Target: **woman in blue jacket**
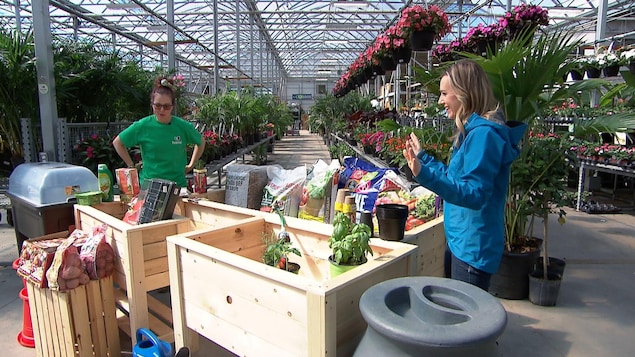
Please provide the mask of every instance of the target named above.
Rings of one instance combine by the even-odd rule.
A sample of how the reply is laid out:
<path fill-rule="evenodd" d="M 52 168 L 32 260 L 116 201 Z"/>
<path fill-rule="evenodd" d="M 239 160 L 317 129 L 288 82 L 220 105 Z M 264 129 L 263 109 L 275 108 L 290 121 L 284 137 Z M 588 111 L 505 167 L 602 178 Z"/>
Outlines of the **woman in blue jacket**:
<path fill-rule="evenodd" d="M 444 201 L 444 225 L 447 244 L 445 263 L 446 277 L 467 282 L 488 291 L 491 275 L 498 271 L 504 247 L 504 213 L 511 163 L 519 154 L 518 144 L 526 128 L 525 124 L 514 122 L 507 123 L 499 110 L 487 75 L 475 61 L 461 60 L 452 65 L 441 78 L 439 103 L 445 107 L 448 117 L 454 119 L 456 127 L 451 158 L 448 165 L 435 159 L 423 151 L 416 135 L 412 134 L 407 141 L 404 155 L 418 183 L 438 194 Z"/>

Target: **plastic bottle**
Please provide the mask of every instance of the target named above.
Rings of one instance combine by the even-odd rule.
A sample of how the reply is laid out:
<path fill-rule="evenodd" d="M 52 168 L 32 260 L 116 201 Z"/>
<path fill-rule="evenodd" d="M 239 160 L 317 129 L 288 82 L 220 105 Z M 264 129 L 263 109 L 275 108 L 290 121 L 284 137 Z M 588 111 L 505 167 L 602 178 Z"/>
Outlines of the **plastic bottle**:
<path fill-rule="evenodd" d="M 111 172 L 106 164 L 98 164 L 98 179 L 99 187 L 103 194 L 103 202 L 112 202 L 114 199 L 114 192 L 113 187 L 114 181 L 113 176 Z"/>

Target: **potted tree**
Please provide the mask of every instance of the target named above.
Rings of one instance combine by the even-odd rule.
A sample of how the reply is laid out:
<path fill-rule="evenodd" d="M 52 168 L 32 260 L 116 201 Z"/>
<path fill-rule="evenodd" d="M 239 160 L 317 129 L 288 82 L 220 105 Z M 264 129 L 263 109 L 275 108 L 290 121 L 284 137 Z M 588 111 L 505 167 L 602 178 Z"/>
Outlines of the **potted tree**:
<path fill-rule="evenodd" d="M 332 255 L 328 258 L 331 265 L 331 277 L 336 276 L 357 266 L 363 264 L 367 261 L 367 254 L 374 255 L 369 243 L 372 233 L 369 226 L 363 223 L 356 224 L 351 222 L 349 216 L 339 211 L 335 216 L 333 222 L 333 232 L 328 241 L 329 246 L 332 250 Z"/>
<path fill-rule="evenodd" d="M 553 213 L 558 214 L 558 221 L 563 225 L 566 212 L 560 208 L 566 205 L 566 187 L 569 168 L 576 160 L 575 154 L 571 151 L 567 136 L 561 136 L 553 133 L 543 134 L 532 131 L 527 142 L 528 147 L 521 152 L 521 157 L 514 164 L 515 175 L 514 180 L 517 188 L 521 187 L 525 188 L 523 192 L 517 191 L 527 210 L 515 212 L 530 215 L 528 231 L 533 232 L 535 218 L 543 219 L 542 264 L 538 263 L 542 260 L 533 258 L 534 269 L 529 276 L 529 300 L 540 305 L 551 305 L 555 304 L 562 275 L 562 271 L 554 272 L 555 265 L 564 270 L 564 261 L 549 256 L 548 249 L 548 233 L 549 215 Z M 531 232 L 526 235 L 533 236 Z"/>

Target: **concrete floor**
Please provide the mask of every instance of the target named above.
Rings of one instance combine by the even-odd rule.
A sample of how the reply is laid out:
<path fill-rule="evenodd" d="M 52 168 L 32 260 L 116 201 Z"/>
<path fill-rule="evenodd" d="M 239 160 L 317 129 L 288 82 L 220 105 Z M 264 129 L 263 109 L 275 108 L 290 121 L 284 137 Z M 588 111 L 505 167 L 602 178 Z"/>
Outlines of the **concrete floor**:
<path fill-rule="evenodd" d="M 620 214 L 588 214 L 567 208 L 567 222 L 561 226 L 552 218 L 550 229 L 550 256 L 567 260 L 567 264 L 556 307 L 543 307 L 534 305 L 527 300 L 513 300 L 497 299 L 507 311 L 508 323 L 505 331 L 499 339 L 499 348 L 501 356 L 634 356 L 635 346 L 635 218 L 632 208 Z M 6 213 L 1 209 L 2 217 L 0 224 L 0 344 L 3 356 L 35 356 L 35 350 L 26 348 L 18 344 L 16 338 L 22 327 L 22 302 L 17 296 L 23 284 L 10 266 L 17 254 L 13 229 L 6 224 Z M 303 164 L 310 165 L 319 158 L 328 160 L 328 152 L 320 137 L 302 131 L 300 136 L 287 136 L 277 143 L 273 153 L 269 155 L 269 163 L 277 163 L 288 169 Z M 210 356 L 202 351 L 196 356 Z M 615 202 L 622 206 L 629 203 Z"/>

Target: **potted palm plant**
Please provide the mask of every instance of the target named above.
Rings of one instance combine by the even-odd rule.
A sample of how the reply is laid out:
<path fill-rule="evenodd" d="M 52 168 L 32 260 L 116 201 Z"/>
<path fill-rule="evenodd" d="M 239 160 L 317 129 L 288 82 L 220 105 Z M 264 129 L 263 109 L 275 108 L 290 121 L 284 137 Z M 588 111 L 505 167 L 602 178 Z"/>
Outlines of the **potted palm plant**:
<path fill-rule="evenodd" d="M 465 54 L 480 63 L 488 74 L 496 95 L 507 119 L 528 123 L 530 129 L 540 122 L 541 113 L 568 98 L 576 96 L 578 91 L 598 88 L 603 85 L 600 81 L 580 81 L 567 86 L 562 86 L 563 76 L 569 68 L 561 65 L 579 44 L 571 33 L 565 32 L 541 33 L 533 46 L 525 46 L 526 39 L 516 37 L 498 52 L 487 58 Z M 533 147 L 528 132 L 522 143 L 520 158 L 512 165 L 505 216 L 506 220 L 505 253 L 498 273 L 493 276 L 490 287 L 490 293 L 500 297 L 514 299 L 523 299 L 528 297 L 528 274 L 535 258 L 524 259 L 521 267 L 516 263 L 510 264 L 515 274 L 510 273 L 511 269 L 506 268 L 507 259 L 514 254 L 539 254 L 538 248 L 540 244 L 531 235 L 529 220 L 532 215 L 546 216 L 544 202 L 557 202 L 557 197 L 544 197 L 543 201 L 536 201 L 535 191 L 543 190 L 551 184 L 548 177 L 537 176 L 535 172 L 521 171 L 529 168 L 523 166 Z M 610 131 L 622 127 L 628 128 L 633 126 L 632 116 L 622 115 L 610 118 L 602 117 L 574 122 L 575 135 L 596 131 Z M 508 290 L 513 286 L 518 287 L 512 291 Z"/>

